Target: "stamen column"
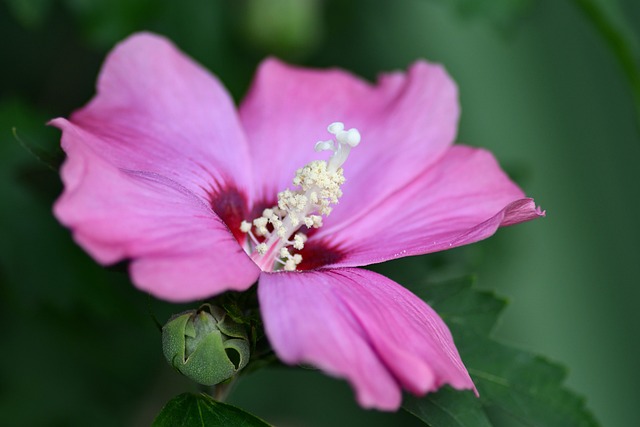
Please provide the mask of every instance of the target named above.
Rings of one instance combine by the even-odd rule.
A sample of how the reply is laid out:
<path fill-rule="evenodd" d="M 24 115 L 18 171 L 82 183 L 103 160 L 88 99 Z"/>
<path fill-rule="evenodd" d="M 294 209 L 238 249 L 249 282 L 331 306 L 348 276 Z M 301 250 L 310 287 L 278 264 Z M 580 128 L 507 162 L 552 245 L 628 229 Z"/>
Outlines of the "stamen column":
<path fill-rule="evenodd" d="M 303 249 L 306 238 L 305 233 L 296 233 L 303 225 L 309 228 L 318 228 L 322 226 L 322 216 L 328 216 L 332 210 L 331 205 L 336 204 L 342 195 L 341 186 L 345 181 L 342 166 L 346 160 L 351 149 L 360 143 L 360 135 L 357 129 L 344 130 L 344 125 L 339 122 L 329 124 L 328 131 L 335 136 L 335 140 L 321 141 L 315 144 L 315 151 L 332 151 L 333 154 L 328 163 L 324 161 L 313 161 L 297 171 L 292 183 L 301 189 L 293 191 L 288 189 L 278 193 L 278 205 L 264 210 L 261 217 L 255 219 L 250 223 L 243 220 L 240 230 L 249 235 L 248 252 L 261 269 L 268 271 L 279 269 L 279 265 L 287 271 L 293 271 L 302 261 L 301 254 L 291 254 L 289 247 L 298 250 Z M 260 241 L 259 237 L 265 238 Z"/>

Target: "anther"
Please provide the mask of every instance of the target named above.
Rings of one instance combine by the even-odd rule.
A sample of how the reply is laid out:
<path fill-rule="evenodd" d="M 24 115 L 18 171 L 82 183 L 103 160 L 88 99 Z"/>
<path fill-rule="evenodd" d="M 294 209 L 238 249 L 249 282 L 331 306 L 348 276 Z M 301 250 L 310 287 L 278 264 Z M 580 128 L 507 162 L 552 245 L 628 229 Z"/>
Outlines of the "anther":
<path fill-rule="evenodd" d="M 267 251 L 268 247 L 265 243 L 261 243 L 256 246 L 256 252 L 261 255 L 264 255 Z"/>

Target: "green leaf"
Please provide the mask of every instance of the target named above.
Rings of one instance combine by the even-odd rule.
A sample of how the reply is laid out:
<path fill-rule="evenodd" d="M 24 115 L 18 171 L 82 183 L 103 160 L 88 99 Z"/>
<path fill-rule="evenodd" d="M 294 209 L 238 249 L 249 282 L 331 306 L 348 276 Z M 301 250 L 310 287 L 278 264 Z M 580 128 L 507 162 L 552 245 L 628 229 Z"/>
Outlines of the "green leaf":
<path fill-rule="evenodd" d="M 490 415 L 493 411 L 502 411 L 521 421 L 525 425 L 552 427 L 575 426 L 597 426 L 598 424 L 592 414 L 586 409 L 583 398 L 563 387 L 567 372 L 565 368 L 542 357 L 501 344 L 489 338 L 475 335 L 468 338 L 474 341 L 474 345 L 465 347 L 463 358 L 481 396 L 480 401 Z"/>
<path fill-rule="evenodd" d="M 270 425 L 256 417 L 236 407 L 216 401 L 206 394 L 202 394 L 184 393 L 174 398 L 165 405 L 153 423 L 153 427 L 166 427 L 215 426 L 262 427 Z"/>
<path fill-rule="evenodd" d="M 435 393 L 429 394 L 423 398 L 419 398 L 412 396 L 405 397 L 403 404 L 403 408 L 427 424 L 433 426 L 479 427 L 491 427 L 492 425 L 488 419 L 480 402 L 470 391 L 460 392 L 447 387 Z"/>
<path fill-rule="evenodd" d="M 506 300 L 497 297 L 491 292 L 472 289 L 475 279 L 472 275 L 460 279 L 422 285 L 412 289 L 414 293 L 425 300 L 428 304 L 437 309 L 440 316 L 445 320 L 452 331 L 459 330 L 467 332 L 471 330 L 481 334 L 489 334 L 494 327 L 500 313 L 507 304 Z"/>
<path fill-rule="evenodd" d="M 461 356 L 480 394 L 480 398 L 475 398 L 472 393 L 445 388 L 423 398 L 407 397 L 402 407 L 429 425 L 443 427 L 484 426 L 542 426 L 546 427 L 579 426 L 589 427 L 599 425 L 592 414 L 586 409 L 584 399 L 563 386 L 567 373 L 565 368 L 542 357 L 503 344 L 493 339 L 490 334 L 507 302 L 488 292 L 473 288 L 473 278 L 467 278 L 436 284 L 423 284 L 414 288 L 414 292 L 427 301 L 442 317 L 450 328 Z"/>

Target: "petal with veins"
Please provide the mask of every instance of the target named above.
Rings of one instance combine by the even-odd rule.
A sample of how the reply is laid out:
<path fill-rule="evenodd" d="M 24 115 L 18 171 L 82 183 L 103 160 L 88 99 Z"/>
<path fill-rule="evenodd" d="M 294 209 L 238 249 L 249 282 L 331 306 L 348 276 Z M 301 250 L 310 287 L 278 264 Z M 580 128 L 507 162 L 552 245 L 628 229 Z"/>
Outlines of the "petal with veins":
<path fill-rule="evenodd" d="M 544 215 L 505 174 L 488 151 L 460 145 L 452 146 L 440 161 L 428 168 L 410 185 L 388 197 L 385 201 L 339 224 L 321 229 L 309 240 L 309 246 L 313 245 L 315 239 L 329 241 L 344 255 L 339 261 L 329 265 L 338 267 L 367 265 L 401 257 L 435 252 L 472 243 L 490 237 L 499 227 L 530 220 Z"/>
<path fill-rule="evenodd" d="M 446 325 L 428 305 L 395 282 L 370 271 L 346 268 L 341 269 L 291 273 L 263 273 L 260 278 L 258 291 L 266 333 L 279 358 L 289 364 L 310 363 L 335 376 L 347 378 L 354 388 L 361 406 L 389 410 L 397 409 L 401 402 L 401 388 L 420 395 L 433 391 L 445 384 L 461 389 L 474 389 L 473 383 L 461 361 Z"/>
<path fill-rule="evenodd" d="M 93 151 L 118 168 L 157 173 L 175 181 L 197 194 L 201 194 L 230 186 L 239 188 L 248 193 L 251 185 L 248 146 L 231 98 L 216 78 L 175 48 L 169 41 L 159 36 L 142 33 L 130 37 L 116 46 L 106 59 L 98 79 L 96 96 L 89 104 L 72 115 L 71 120 L 75 125 L 96 136 L 91 142 Z"/>
<path fill-rule="evenodd" d="M 65 225 L 71 229 L 77 242 L 102 264 L 110 264 L 123 260 L 131 260 L 130 272 L 136 286 L 160 298 L 172 301 L 196 300 L 231 289 L 243 290 L 252 285 L 259 275 L 259 269 L 244 252 L 226 226 L 204 200 L 179 183 L 157 174 L 116 168 L 89 149 L 96 144 L 95 137 L 65 121 L 61 121 L 56 123 L 63 128 L 62 146 L 69 155 L 61 170 L 65 191 L 54 206 L 55 216 Z"/>

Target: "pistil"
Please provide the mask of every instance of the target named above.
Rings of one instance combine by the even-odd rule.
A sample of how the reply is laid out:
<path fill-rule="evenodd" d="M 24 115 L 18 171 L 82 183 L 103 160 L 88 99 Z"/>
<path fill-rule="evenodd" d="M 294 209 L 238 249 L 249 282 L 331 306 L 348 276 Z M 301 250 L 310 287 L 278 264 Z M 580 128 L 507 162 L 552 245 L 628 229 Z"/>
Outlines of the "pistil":
<path fill-rule="evenodd" d="M 301 227 L 318 228 L 322 226 L 322 217 L 330 215 L 332 208 L 342 195 L 341 187 L 345 180 L 342 167 L 352 148 L 360 143 L 360 135 L 357 129 L 345 130 L 343 123 L 337 122 L 328 126 L 328 132 L 334 135 L 334 140 L 320 141 L 315 145 L 315 151 L 333 151 L 332 155 L 328 162 L 322 161 L 313 161 L 297 171 L 293 181 L 296 190 L 287 189 L 279 193 L 277 206 L 264 210 L 261 217 L 255 219 L 251 222 L 243 221 L 240 227 L 241 231 L 248 234 L 247 251 L 262 270 L 267 271 L 282 269 L 293 272 L 302 261 L 302 256 L 298 253 L 292 253 L 291 249 L 298 251 L 303 249 L 307 238 L 305 232 L 297 232 Z"/>

